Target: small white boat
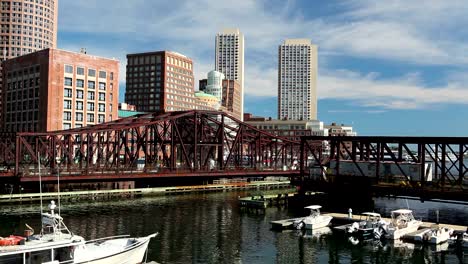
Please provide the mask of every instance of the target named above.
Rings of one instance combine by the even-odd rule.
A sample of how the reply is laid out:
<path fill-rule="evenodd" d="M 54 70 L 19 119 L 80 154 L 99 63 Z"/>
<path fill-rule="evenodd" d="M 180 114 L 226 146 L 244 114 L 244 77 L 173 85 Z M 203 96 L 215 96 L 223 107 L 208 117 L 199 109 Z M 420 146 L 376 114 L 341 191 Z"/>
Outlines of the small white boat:
<path fill-rule="evenodd" d="M 423 230 L 422 229 L 420 233 L 414 235 L 414 239 L 415 241 L 437 245 L 437 244 L 441 244 L 448 241 L 453 233 L 453 229 L 438 226 L 434 226 L 430 228 Z"/>
<path fill-rule="evenodd" d="M 319 205 L 312 205 L 305 207 L 305 208 L 310 210 L 310 215 L 306 217 L 296 220 L 293 225 L 294 226 L 298 229 L 300 229 L 304 228 L 308 230 L 312 230 L 328 226 L 330 223 L 333 217 L 331 216 L 325 216 L 320 214 L 320 209 L 323 208 Z"/>
<path fill-rule="evenodd" d="M 386 233 L 388 233 L 384 236 L 388 239 L 396 240 L 401 238 L 405 235 L 417 231 L 422 224 L 422 221 L 414 219 L 414 217 L 411 210 L 407 209 L 400 209 L 391 212 L 391 216 L 392 218 L 391 222 L 386 229 Z"/>
<path fill-rule="evenodd" d="M 53 200 L 49 206 L 50 213 L 42 213 L 42 226 L 40 234 L 34 235 L 34 230 L 28 226 L 24 236 L 10 236 L 6 238 L 0 238 L 0 263 L 23 263 L 34 264 L 45 263 L 54 264 L 67 263 L 120 264 L 128 264 L 143 263 L 148 245 L 151 238 L 155 237 L 157 233 L 145 237 L 131 238 L 127 236 L 119 236 L 103 238 L 90 241 L 86 241 L 83 237 L 73 234 L 65 225 L 62 217 L 58 214 L 54 213 L 55 205 Z"/>
<path fill-rule="evenodd" d="M 381 227 L 388 225 L 388 223 L 381 219 L 380 214 L 372 212 L 365 212 L 361 214 L 365 218 L 359 222 L 355 222 L 346 228 L 346 233 L 353 235 L 357 235 L 361 239 L 372 239 L 370 238 L 380 239 L 381 233 Z"/>

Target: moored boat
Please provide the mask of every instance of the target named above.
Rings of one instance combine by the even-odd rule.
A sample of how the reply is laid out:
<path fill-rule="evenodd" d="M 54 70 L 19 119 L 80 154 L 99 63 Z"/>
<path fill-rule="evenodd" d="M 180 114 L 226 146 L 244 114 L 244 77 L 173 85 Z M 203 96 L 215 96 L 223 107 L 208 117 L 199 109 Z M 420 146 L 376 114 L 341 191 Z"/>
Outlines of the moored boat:
<path fill-rule="evenodd" d="M 394 240 L 402 238 L 406 234 L 417 231 L 422 224 L 422 221 L 415 219 L 413 215 L 411 210 L 407 209 L 400 209 L 391 212 L 391 218 L 392 216 L 391 222 L 386 229 L 386 233 L 385 237 L 388 239 L 392 239 Z"/>
<path fill-rule="evenodd" d="M 297 229 L 301 229 L 303 228 L 308 230 L 312 230 L 328 226 L 330 223 L 333 217 L 331 216 L 325 215 L 321 215 L 320 213 L 320 209 L 323 208 L 319 205 L 311 205 L 311 206 L 304 207 L 310 210 L 310 215 L 308 216 L 295 221 L 294 225 Z"/>
<path fill-rule="evenodd" d="M 356 235 L 360 239 L 370 239 L 374 238 L 376 239 L 380 239 L 382 232 L 381 228 L 389 224 L 381 219 L 380 214 L 372 212 L 365 212 L 361 214 L 365 218 L 359 222 L 355 222 L 346 228 L 346 233 L 352 235 Z"/>
<path fill-rule="evenodd" d="M 128 236 L 120 236 L 104 238 L 90 241 L 86 241 L 83 237 L 73 234 L 67 227 L 63 221 L 62 217 L 54 212 L 55 206 L 53 200 L 49 206 L 50 213 L 41 213 L 42 224 L 40 234 L 34 235 L 34 230 L 28 226 L 24 236 L 17 236 L 0 239 L 0 241 L 10 240 L 7 246 L 6 242 L 0 244 L 0 263 L 9 263 L 13 264 L 20 263 L 36 264 L 43 263 L 93 263 L 97 264 L 116 263 L 141 263 L 144 259 L 151 238 L 155 237 L 157 233 L 143 237 L 131 238 Z M 15 238 L 14 240 L 8 238 Z"/>

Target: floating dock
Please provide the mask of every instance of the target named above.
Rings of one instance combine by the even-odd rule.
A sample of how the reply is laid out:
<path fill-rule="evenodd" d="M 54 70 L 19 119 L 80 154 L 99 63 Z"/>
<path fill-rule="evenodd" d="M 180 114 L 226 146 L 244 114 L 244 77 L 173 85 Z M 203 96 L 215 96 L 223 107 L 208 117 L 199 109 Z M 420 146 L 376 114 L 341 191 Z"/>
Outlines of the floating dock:
<path fill-rule="evenodd" d="M 294 222 L 303 220 L 306 217 L 300 217 L 298 218 L 294 218 L 282 220 L 271 221 L 272 229 L 282 230 L 283 229 L 289 229 L 293 227 L 293 224 Z"/>
<path fill-rule="evenodd" d="M 333 217 L 332 222 L 333 225 L 346 224 L 348 224 L 359 221 L 366 218 L 364 216 L 360 215 L 354 215 L 354 213 L 350 219 L 347 214 L 337 213 L 323 213 L 323 215 L 328 215 Z M 443 223 L 438 224 L 430 222 L 423 222 L 423 223 L 420 228 L 421 229 L 434 227 L 432 226 L 437 225 L 440 227 L 444 227 L 453 229 L 455 231 L 459 232 L 463 232 L 467 230 L 467 226 L 456 225 L 446 224 L 441 224 Z M 389 218 L 382 217 L 382 219 L 390 223 L 391 219 Z"/>

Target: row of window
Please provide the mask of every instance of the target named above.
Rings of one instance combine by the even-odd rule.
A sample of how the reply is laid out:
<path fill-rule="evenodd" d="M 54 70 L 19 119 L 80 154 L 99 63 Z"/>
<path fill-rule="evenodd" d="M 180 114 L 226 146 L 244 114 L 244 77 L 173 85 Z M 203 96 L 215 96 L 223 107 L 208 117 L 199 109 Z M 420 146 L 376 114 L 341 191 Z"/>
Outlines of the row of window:
<path fill-rule="evenodd" d="M 76 75 L 80 75 L 84 76 L 85 74 L 85 69 L 86 68 L 77 66 L 76 69 Z M 74 73 L 74 66 L 70 65 L 65 65 L 65 73 L 72 74 Z M 90 69 L 89 67 L 88 72 L 88 74 L 86 74 L 90 77 L 96 77 L 96 70 L 94 69 Z M 98 73 L 98 77 L 104 79 L 107 77 L 107 72 L 105 71 L 99 71 Z M 110 81 L 114 79 L 114 73 L 112 72 L 110 72 L 109 77 Z"/>
<path fill-rule="evenodd" d="M 72 108 L 72 101 L 70 100 L 64 100 L 64 109 L 71 110 Z M 75 109 L 78 110 L 83 110 L 84 103 L 81 101 L 76 101 L 75 105 Z M 95 109 L 95 103 L 93 102 L 87 102 L 87 110 L 90 111 L 94 111 Z M 105 108 L 106 108 L 104 103 L 98 103 L 98 111 L 101 112 L 105 112 Z M 112 104 L 110 104 L 109 107 L 109 111 L 112 111 Z"/>
<path fill-rule="evenodd" d="M 69 88 L 64 88 L 64 97 L 67 98 L 72 98 L 73 96 L 73 90 Z M 84 91 L 82 90 L 76 90 L 76 97 L 74 98 L 80 99 L 84 99 Z M 87 99 L 90 100 L 95 100 L 95 92 L 91 91 L 88 91 L 87 94 Z M 105 101 L 106 99 L 106 93 L 99 92 L 98 95 L 98 100 L 101 101 Z M 113 98 L 113 94 L 110 94 L 110 100 L 114 99 Z"/>
<path fill-rule="evenodd" d="M 63 120 L 66 121 L 71 121 L 72 119 L 72 112 L 65 111 L 64 113 L 63 111 Z M 95 114 L 93 113 L 87 113 L 86 116 L 86 121 L 89 122 L 95 122 Z M 78 112 L 76 113 L 75 114 L 75 121 L 82 122 L 85 114 Z M 98 114 L 98 122 L 101 123 L 105 122 L 105 115 L 103 114 Z"/>
<path fill-rule="evenodd" d="M 69 77 L 65 77 L 64 80 L 64 85 L 67 86 L 72 86 L 73 84 L 73 79 Z M 79 88 L 84 88 L 84 83 L 86 82 L 82 79 L 76 79 L 76 87 Z M 90 89 L 95 89 L 95 81 L 88 80 L 87 84 L 87 88 Z M 106 83 L 104 82 L 98 82 L 99 90 L 106 90 Z M 110 86 L 110 90 L 113 90 L 113 83 L 111 83 Z"/>

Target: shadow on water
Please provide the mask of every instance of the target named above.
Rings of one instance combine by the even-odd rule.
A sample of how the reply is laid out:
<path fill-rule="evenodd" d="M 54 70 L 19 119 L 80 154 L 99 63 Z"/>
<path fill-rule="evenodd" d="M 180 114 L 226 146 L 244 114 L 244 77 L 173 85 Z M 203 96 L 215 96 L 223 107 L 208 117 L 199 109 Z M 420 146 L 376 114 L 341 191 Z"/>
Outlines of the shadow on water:
<path fill-rule="evenodd" d="M 385 245 L 361 244 L 354 247 L 342 236 L 331 233 L 325 233 L 321 235 L 296 232 L 277 232 L 270 230 L 270 221 L 300 216 L 304 215 L 302 205 L 292 204 L 288 207 L 272 207 L 260 212 L 248 212 L 240 209 L 237 197 L 247 195 L 243 192 L 228 192 L 224 193 L 179 195 L 107 202 L 80 203 L 76 204 L 62 203 L 62 214 L 67 224 L 72 231 L 88 239 L 123 234 L 142 236 L 157 231 L 160 235 L 151 241 L 147 259 L 157 263 L 463 263 L 468 261 L 462 253 L 451 250 L 444 252 L 435 252 L 425 248 L 419 248 L 408 245 Z M 25 222 L 37 229 L 39 225 L 39 210 L 37 205 L 24 205 L 20 206 L 0 206 L 0 237 L 15 233 L 22 233 Z M 382 199 L 352 202 L 348 199 L 339 203 L 339 199 L 332 199 L 325 197 L 303 202 L 308 205 L 315 203 L 323 204 L 327 211 L 341 210 L 346 211 L 349 206 L 358 213 L 358 208 L 380 212 L 385 215 L 392 209 L 406 205 L 406 201 Z M 440 209 L 440 219 L 449 220 L 450 215 L 460 221 L 468 220 L 467 207 L 433 203 L 418 204 L 417 201 L 407 201 L 417 216 L 425 220 L 431 217 L 433 210 Z"/>

